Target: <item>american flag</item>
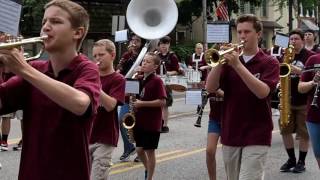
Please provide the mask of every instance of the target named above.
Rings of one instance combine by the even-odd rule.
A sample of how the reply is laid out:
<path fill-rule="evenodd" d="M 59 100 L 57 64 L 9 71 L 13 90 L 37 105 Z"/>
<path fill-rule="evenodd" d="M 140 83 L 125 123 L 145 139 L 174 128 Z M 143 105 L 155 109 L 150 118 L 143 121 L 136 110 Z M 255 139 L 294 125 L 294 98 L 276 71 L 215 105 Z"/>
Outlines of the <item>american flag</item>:
<path fill-rule="evenodd" d="M 229 21 L 228 10 L 226 4 L 227 3 L 223 0 L 223 2 L 222 0 L 216 9 L 216 16 L 217 16 L 219 20 L 225 21 Z"/>

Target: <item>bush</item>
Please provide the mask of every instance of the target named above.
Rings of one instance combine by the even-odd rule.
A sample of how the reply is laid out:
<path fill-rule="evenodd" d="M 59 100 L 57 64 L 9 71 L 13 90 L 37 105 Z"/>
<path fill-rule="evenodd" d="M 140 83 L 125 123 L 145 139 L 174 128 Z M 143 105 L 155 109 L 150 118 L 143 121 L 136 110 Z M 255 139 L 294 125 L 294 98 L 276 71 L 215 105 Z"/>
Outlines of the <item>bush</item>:
<path fill-rule="evenodd" d="M 194 52 L 194 44 L 192 43 L 189 43 L 185 44 L 179 44 L 172 46 L 171 45 L 171 50 L 175 52 L 180 60 L 181 63 L 185 63 Z"/>

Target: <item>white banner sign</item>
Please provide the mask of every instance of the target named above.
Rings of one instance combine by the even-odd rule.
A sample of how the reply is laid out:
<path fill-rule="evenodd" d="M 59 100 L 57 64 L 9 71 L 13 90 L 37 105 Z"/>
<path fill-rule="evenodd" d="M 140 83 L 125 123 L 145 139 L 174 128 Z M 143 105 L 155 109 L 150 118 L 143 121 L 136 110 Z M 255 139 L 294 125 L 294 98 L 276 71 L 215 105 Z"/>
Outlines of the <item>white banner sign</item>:
<path fill-rule="evenodd" d="M 229 24 L 223 23 L 225 24 L 207 24 L 207 42 L 210 43 L 228 43 L 229 41 Z"/>
<path fill-rule="evenodd" d="M 0 31 L 3 32 L 13 35 L 17 36 L 19 32 L 19 24 L 20 20 L 21 12 L 22 5 L 18 3 L 20 1 L 8 0 L 0 0 Z"/>

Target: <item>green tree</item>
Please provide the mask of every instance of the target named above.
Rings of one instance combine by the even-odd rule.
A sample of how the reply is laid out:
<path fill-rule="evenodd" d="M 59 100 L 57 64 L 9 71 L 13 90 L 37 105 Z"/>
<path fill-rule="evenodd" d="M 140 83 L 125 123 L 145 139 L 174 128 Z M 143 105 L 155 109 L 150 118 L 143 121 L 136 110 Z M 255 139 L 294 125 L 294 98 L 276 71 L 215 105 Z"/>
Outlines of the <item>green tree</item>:
<path fill-rule="evenodd" d="M 295 11 L 295 16 L 297 19 L 299 15 L 298 13 L 300 10 L 299 5 L 301 2 L 304 12 L 306 12 L 305 10 L 310 10 L 308 11 L 310 14 L 308 15 L 311 15 L 312 10 L 316 7 L 319 7 L 319 0 L 294 0 L 293 7 L 293 8 Z M 289 0 L 273 0 L 274 5 L 278 7 L 276 10 L 280 12 L 281 15 L 280 16 L 277 20 L 281 19 L 283 14 L 283 9 L 289 5 L 289 3 L 288 5 Z"/>
<path fill-rule="evenodd" d="M 193 22 L 194 21 L 202 15 L 202 1 L 200 0 L 183 0 L 178 3 L 179 16 L 178 23 L 182 25 L 191 26 Z M 232 12 L 237 13 L 238 11 L 238 7 L 239 7 L 236 0 L 226 0 L 226 3 L 230 6 L 229 11 Z M 262 0 L 242 0 L 245 2 L 249 2 L 256 6 L 260 5 L 261 1 Z M 209 10 L 213 3 L 218 4 L 220 0 L 207 0 L 207 6 Z"/>
<path fill-rule="evenodd" d="M 49 1 L 47 0 L 23 0 L 22 2 L 23 4 L 21 16 L 21 21 L 20 25 L 21 33 L 28 36 L 31 35 L 33 35 L 33 31 L 37 31 L 37 29 L 35 29 L 35 25 L 37 28 L 38 24 L 37 23 L 41 22 L 40 19 L 41 17 L 42 19 L 43 11 L 43 6 Z"/>

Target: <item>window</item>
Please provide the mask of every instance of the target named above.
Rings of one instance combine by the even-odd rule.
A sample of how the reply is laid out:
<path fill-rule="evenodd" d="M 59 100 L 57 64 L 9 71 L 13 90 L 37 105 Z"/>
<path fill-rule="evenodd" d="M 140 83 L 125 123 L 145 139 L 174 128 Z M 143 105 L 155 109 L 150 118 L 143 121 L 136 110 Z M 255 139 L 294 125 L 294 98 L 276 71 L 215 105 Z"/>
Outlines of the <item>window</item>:
<path fill-rule="evenodd" d="M 267 17 L 267 6 L 268 8 L 267 0 L 262 0 L 261 3 L 260 10 L 261 8 L 261 16 L 263 17 Z"/>
<path fill-rule="evenodd" d="M 240 14 L 250 14 L 248 13 L 253 14 L 255 14 L 256 10 L 255 11 L 255 6 L 250 4 L 250 2 L 245 2 L 242 0 L 238 0 L 239 10 Z"/>

